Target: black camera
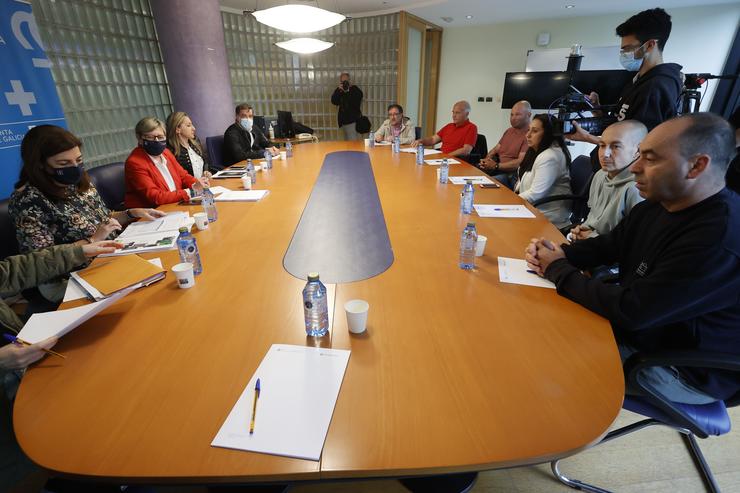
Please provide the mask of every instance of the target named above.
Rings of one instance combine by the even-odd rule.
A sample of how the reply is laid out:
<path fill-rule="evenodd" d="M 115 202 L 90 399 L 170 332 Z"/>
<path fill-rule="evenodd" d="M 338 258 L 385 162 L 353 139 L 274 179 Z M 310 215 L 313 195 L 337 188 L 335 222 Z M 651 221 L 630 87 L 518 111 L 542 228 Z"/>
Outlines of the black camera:
<path fill-rule="evenodd" d="M 349 81 L 346 80 L 341 82 L 342 86 L 345 91 L 349 89 L 350 85 Z"/>

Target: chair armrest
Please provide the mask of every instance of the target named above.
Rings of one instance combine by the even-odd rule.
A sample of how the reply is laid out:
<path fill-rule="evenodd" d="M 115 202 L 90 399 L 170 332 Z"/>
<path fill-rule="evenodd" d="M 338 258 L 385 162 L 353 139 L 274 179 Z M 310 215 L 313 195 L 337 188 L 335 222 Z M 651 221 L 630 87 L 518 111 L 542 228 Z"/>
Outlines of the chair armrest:
<path fill-rule="evenodd" d="M 578 201 L 587 200 L 587 197 L 574 195 L 556 195 L 540 199 L 531 204 L 536 207 L 540 205 L 545 204 L 551 202 L 565 200 L 574 200 Z"/>

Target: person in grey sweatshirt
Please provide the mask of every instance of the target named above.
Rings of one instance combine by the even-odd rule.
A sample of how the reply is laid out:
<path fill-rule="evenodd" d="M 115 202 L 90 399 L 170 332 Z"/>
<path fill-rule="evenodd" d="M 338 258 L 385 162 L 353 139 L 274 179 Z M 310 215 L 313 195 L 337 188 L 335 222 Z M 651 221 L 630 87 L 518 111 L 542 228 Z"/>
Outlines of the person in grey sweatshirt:
<path fill-rule="evenodd" d="M 634 177 L 629 168 L 639 155 L 638 146 L 647 133 L 645 125 L 636 120 L 627 120 L 610 125 L 604 132 L 599 143 L 599 159 L 601 168 L 594 176 L 590 187 L 588 204 L 590 209 L 588 216 L 583 223 L 571 229 L 569 240 L 576 241 L 608 233 L 627 215 L 634 205 L 643 200 L 635 186 Z"/>

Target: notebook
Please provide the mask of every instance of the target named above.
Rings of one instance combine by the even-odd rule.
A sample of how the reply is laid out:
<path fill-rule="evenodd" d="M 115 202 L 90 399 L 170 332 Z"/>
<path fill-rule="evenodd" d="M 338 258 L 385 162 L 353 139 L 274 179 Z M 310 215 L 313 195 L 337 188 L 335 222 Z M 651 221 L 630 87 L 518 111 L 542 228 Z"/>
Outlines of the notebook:
<path fill-rule="evenodd" d="M 99 258 L 95 259 L 90 266 L 80 271 L 74 272 L 73 276 L 87 292 L 97 299 L 96 293 L 91 291 L 90 286 L 103 297 L 107 297 L 121 290 L 140 284 L 147 285 L 165 277 L 165 270 L 136 255 L 127 255 L 125 256 Z"/>

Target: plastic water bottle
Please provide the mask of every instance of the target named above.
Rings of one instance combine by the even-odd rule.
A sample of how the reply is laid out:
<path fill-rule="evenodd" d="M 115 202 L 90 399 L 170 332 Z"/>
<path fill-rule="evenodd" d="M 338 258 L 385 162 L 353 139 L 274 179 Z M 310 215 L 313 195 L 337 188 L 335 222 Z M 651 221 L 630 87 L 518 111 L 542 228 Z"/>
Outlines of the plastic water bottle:
<path fill-rule="evenodd" d="M 286 152 L 286 157 L 292 157 L 293 155 L 293 146 L 291 142 L 289 141 L 288 141 L 285 146 Z"/>
<path fill-rule="evenodd" d="M 326 287 L 320 282 L 318 273 L 313 272 L 308 274 L 308 281 L 302 293 L 303 297 L 304 313 L 306 332 L 308 336 L 320 337 L 327 334 L 329 322 L 328 318 L 327 295 Z"/>
<path fill-rule="evenodd" d="M 251 180 L 251 185 L 255 187 L 256 181 L 256 171 L 251 159 L 249 159 L 248 158 L 246 171 L 249 176 Z"/>
<path fill-rule="evenodd" d="M 445 184 L 448 182 L 449 170 L 449 163 L 447 159 L 443 157 L 442 163 L 440 167 L 439 179 L 440 183 Z"/>
<path fill-rule="evenodd" d="M 218 212 L 215 203 L 213 194 L 209 188 L 204 188 L 202 196 L 202 203 L 204 211 L 207 215 L 209 223 L 215 222 L 218 217 Z"/>
<path fill-rule="evenodd" d="M 399 136 L 395 136 L 393 140 L 392 151 L 394 153 L 400 153 L 400 138 Z"/>
<path fill-rule="evenodd" d="M 271 141 L 275 139 L 275 135 L 274 126 L 272 122 L 270 122 L 269 131 L 269 137 Z"/>
<path fill-rule="evenodd" d="M 369 143 L 368 147 L 373 148 L 375 145 L 375 135 L 372 130 L 370 130 L 369 135 Z"/>
<path fill-rule="evenodd" d="M 273 157 L 271 152 L 269 151 L 271 150 L 265 150 L 264 153 L 264 157 L 265 161 L 264 165 L 266 170 L 272 169 L 273 166 L 272 161 Z"/>
<path fill-rule="evenodd" d="M 472 180 L 467 179 L 462 192 L 461 197 L 460 209 L 463 214 L 468 214 L 472 213 L 473 206 L 474 188 L 472 184 Z"/>
<path fill-rule="evenodd" d="M 424 163 L 424 145 L 422 144 L 418 144 L 416 152 L 416 164 L 419 165 L 423 165 Z"/>
<path fill-rule="evenodd" d="M 179 230 L 180 233 L 176 242 L 178 249 L 181 262 L 188 262 L 193 265 L 194 275 L 198 275 L 202 273 L 202 267 L 201 260 L 195 237 L 192 235 L 187 227 L 181 227 Z"/>
<path fill-rule="evenodd" d="M 477 240 L 477 231 L 474 222 L 468 222 L 462 233 L 460 243 L 459 264 L 460 268 L 467 270 L 472 270 L 475 266 L 475 248 Z"/>

